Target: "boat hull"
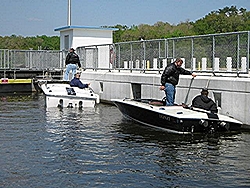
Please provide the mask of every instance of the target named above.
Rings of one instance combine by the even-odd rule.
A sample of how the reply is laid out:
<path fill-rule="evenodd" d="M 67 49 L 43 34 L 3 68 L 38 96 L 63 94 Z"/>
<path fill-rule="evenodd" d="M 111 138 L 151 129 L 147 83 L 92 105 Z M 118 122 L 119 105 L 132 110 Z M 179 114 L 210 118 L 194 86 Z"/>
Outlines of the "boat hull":
<path fill-rule="evenodd" d="M 81 89 L 76 87 L 72 87 L 71 88 L 69 84 L 56 83 L 52 84 L 54 83 L 46 84 L 48 83 L 44 83 L 40 86 L 45 96 L 45 104 L 47 108 L 57 107 L 62 108 L 89 108 L 87 107 L 93 108 L 97 104 L 100 102 L 99 97 L 99 95 L 95 93 L 89 88 Z"/>
<path fill-rule="evenodd" d="M 156 106 L 148 103 L 144 103 L 140 101 L 126 100 L 113 100 L 114 104 L 116 105 L 123 115 L 141 124 L 165 130 L 171 132 L 181 134 L 188 134 L 197 133 L 214 132 L 237 131 L 241 128 L 241 122 L 235 120 L 229 121 L 233 118 L 229 118 L 222 115 L 213 114 L 209 113 L 201 112 L 184 108 L 181 106 L 173 106 L 169 107 L 163 106 Z"/>
<path fill-rule="evenodd" d="M 69 98 L 65 96 L 58 96 L 46 95 L 46 103 L 45 103 L 47 108 L 57 107 L 62 108 L 84 108 L 88 107 L 92 108 L 95 107 L 96 103 L 96 101 L 95 99 L 85 98 L 73 98 L 71 97 Z"/>

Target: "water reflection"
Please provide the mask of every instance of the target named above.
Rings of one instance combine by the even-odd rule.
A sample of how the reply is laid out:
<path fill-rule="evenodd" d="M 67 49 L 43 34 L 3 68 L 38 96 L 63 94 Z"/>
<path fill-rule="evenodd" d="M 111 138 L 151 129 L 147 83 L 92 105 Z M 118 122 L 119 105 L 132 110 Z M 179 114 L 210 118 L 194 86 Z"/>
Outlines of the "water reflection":
<path fill-rule="evenodd" d="M 106 117 L 105 110 L 101 110 L 98 108 L 93 109 L 83 109 L 82 111 L 69 109 L 47 111 L 46 116 L 47 124 L 46 129 L 49 134 L 47 140 L 51 142 L 51 147 L 44 157 L 53 159 L 53 164 L 58 164 L 56 171 L 60 174 L 69 174 L 73 175 L 86 174 L 95 176 L 99 176 L 99 174 L 109 174 L 107 161 L 113 160 L 114 156 L 109 152 L 112 150 L 109 146 L 112 141 L 112 136 L 109 131 L 109 126 L 106 121 L 111 119 Z"/>
<path fill-rule="evenodd" d="M 22 102 L 27 101 L 32 101 L 39 96 L 35 93 L 0 93 L 0 102 L 17 102 L 24 101 Z"/>
<path fill-rule="evenodd" d="M 202 134 L 198 135 L 177 135 L 155 130 L 135 124 L 130 121 L 124 120 L 116 130 L 127 136 L 122 138 L 121 141 L 124 145 L 124 138 L 127 144 L 123 147 L 132 147 L 134 156 L 134 158 L 150 156 L 150 160 L 154 159 L 153 163 L 158 165 L 159 169 L 153 174 L 162 180 L 168 180 L 167 184 L 171 186 L 183 187 L 191 187 L 195 186 L 200 187 L 204 185 L 214 187 L 225 186 L 220 184 L 222 180 L 229 186 L 234 186 L 233 180 L 227 181 L 223 173 L 227 168 L 232 166 L 238 169 L 237 165 L 233 164 L 228 161 L 228 156 L 223 155 L 230 151 L 235 160 L 240 156 L 234 153 L 234 148 L 241 139 L 243 133 L 230 133 L 207 135 Z M 233 173 L 239 180 L 240 184 L 244 183 L 244 178 L 242 177 L 242 171 L 247 172 L 245 168 L 240 167 L 241 170 L 238 170 Z M 140 147 L 138 154 L 134 149 Z"/>
<path fill-rule="evenodd" d="M 6 101 L 0 101 L 1 118 L 0 127 L 0 164 L 1 168 L 0 175 L 0 185 L 4 187 L 144 187 L 237 187 L 250 186 L 248 174 L 250 170 L 249 159 L 250 152 L 249 147 L 250 133 L 211 135 L 177 135 L 142 126 L 131 121 L 124 119 L 116 107 L 102 104 L 93 109 L 46 109 L 43 96 L 37 96 L 30 100 L 14 102 Z"/>

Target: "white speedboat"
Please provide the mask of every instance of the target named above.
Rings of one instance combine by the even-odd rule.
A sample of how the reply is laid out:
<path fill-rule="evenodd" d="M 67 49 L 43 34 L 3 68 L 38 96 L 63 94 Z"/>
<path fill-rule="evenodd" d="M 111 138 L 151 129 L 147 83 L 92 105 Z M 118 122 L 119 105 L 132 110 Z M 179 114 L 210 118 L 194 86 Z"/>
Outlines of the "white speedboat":
<path fill-rule="evenodd" d="M 113 102 L 118 108 L 124 116 L 137 122 L 145 125 L 157 128 L 162 129 L 169 132 L 181 134 L 206 133 L 224 132 L 231 131 L 239 131 L 241 127 L 242 123 L 234 118 L 220 114 L 216 114 L 202 109 L 195 108 L 184 106 L 186 107 L 175 105 L 177 106 L 165 106 L 164 101 L 152 99 L 112 99 Z"/>
<path fill-rule="evenodd" d="M 48 83 L 46 80 L 45 82 L 41 81 L 39 84 L 41 89 L 45 95 L 46 97 L 46 107 L 48 108 L 53 107 L 66 108 L 64 107 L 71 108 L 78 108 L 93 107 L 100 102 L 99 95 L 97 94 L 90 88 L 81 89 L 77 87 L 72 87 L 67 83 Z"/>

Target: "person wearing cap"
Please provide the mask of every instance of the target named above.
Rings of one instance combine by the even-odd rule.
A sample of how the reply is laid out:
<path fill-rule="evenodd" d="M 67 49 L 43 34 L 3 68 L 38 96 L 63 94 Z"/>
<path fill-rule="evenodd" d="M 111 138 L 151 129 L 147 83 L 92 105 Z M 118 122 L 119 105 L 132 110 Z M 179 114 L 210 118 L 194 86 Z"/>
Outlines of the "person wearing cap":
<path fill-rule="evenodd" d="M 210 111 L 213 113 L 217 113 L 218 111 L 216 103 L 210 98 L 208 97 L 208 93 L 209 93 L 207 88 L 203 88 L 201 91 L 201 94 L 195 97 L 192 101 L 192 107 L 200 108 L 205 110 Z"/>
<path fill-rule="evenodd" d="M 66 70 L 64 76 L 64 80 L 68 81 L 69 79 L 69 75 L 70 71 L 72 71 L 72 75 L 75 75 L 76 74 L 77 66 L 80 68 L 81 68 L 81 66 L 80 62 L 79 57 L 75 52 L 74 48 L 70 48 L 69 52 L 66 57 L 65 63 L 66 65 Z"/>
<path fill-rule="evenodd" d="M 85 84 L 83 84 L 80 80 L 80 74 L 81 73 L 77 72 L 74 77 L 70 82 L 70 86 L 73 87 L 79 87 L 81 89 L 88 88 L 90 84 L 91 83 Z"/>
<path fill-rule="evenodd" d="M 161 83 L 160 90 L 164 90 L 166 95 L 166 106 L 173 106 L 174 104 L 176 89 L 176 85 L 178 84 L 179 80 L 179 76 L 180 74 L 187 75 L 191 75 L 194 77 L 196 77 L 197 76 L 193 73 L 181 67 L 183 63 L 183 60 L 179 58 L 177 58 L 174 62 L 168 65 L 164 70 L 164 71 L 161 76 Z"/>

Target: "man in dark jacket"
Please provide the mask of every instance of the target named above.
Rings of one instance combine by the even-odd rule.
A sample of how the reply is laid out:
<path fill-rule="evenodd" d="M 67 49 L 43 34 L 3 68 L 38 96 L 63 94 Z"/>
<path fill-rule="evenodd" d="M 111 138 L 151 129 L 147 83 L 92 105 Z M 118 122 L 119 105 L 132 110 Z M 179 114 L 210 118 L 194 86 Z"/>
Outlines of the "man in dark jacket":
<path fill-rule="evenodd" d="M 74 78 L 70 81 L 70 86 L 73 87 L 79 87 L 80 89 L 87 88 L 89 88 L 87 87 L 91 84 L 83 84 L 80 80 L 80 73 L 76 73 Z"/>
<path fill-rule="evenodd" d="M 200 108 L 205 110 L 210 111 L 213 113 L 217 113 L 218 111 L 216 103 L 210 98 L 208 97 L 208 93 L 209 93 L 207 88 L 203 88 L 201 92 L 201 95 L 196 96 L 192 101 L 192 107 Z"/>
<path fill-rule="evenodd" d="M 174 104 L 176 88 L 177 83 L 178 85 L 179 80 L 179 76 L 180 74 L 187 75 L 192 75 L 193 77 L 197 76 L 195 74 L 181 67 L 183 63 L 182 59 L 178 58 L 176 61 L 168 65 L 165 69 L 161 77 L 161 83 L 160 90 L 164 90 L 166 95 L 166 105 L 169 106 L 173 106 Z"/>
<path fill-rule="evenodd" d="M 80 62 L 79 57 L 75 52 L 74 48 L 70 48 L 70 52 L 67 54 L 65 62 L 66 66 L 66 70 L 64 76 L 64 80 L 68 81 L 69 79 L 69 72 L 72 71 L 72 75 L 75 75 L 77 69 L 77 65 L 80 69 L 81 67 L 81 66 Z"/>

